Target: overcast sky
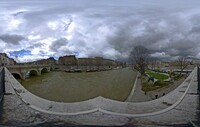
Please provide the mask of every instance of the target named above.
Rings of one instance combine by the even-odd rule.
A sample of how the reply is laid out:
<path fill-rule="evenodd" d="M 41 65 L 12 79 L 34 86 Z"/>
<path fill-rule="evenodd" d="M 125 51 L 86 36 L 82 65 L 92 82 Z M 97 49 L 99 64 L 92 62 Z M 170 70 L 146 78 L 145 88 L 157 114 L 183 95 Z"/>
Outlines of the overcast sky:
<path fill-rule="evenodd" d="M 152 56 L 167 60 L 169 59 L 173 60 L 179 56 L 194 57 L 200 58 L 200 0 L 0 0 L 0 52 L 4 52 L 18 61 L 31 61 L 44 58 L 53 57 L 57 58 L 64 55 L 74 54 L 78 57 L 91 57 L 100 56 L 112 59 L 127 59 L 134 46 L 141 45 L 149 49 Z"/>

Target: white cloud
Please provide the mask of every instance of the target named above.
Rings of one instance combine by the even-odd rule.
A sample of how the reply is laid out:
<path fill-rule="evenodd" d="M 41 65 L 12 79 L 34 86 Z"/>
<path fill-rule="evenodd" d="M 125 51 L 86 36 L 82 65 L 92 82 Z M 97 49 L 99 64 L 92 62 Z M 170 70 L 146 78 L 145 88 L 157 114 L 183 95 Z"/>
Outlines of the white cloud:
<path fill-rule="evenodd" d="M 23 22 L 18 19 L 11 19 L 9 23 L 8 22 L 8 26 L 10 30 L 15 29 L 17 29 L 20 24 Z"/>
<path fill-rule="evenodd" d="M 153 57 L 158 58 L 169 58 L 170 56 L 164 52 L 156 52 L 150 55 Z"/>
<path fill-rule="evenodd" d="M 28 38 L 30 40 L 37 40 L 41 38 L 41 36 L 39 35 L 29 35 Z"/>
<path fill-rule="evenodd" d="M 57 21 L 49 21 L 47 24 L 49 28 L 53 30 L 57 30 L 60 26 L 60 23 Z"/>
<path fill-rule="evenodd" d="M 46 59 L 49 57 L 47 56 L 43 56 L 31 54 L 32 55 L 26 55 L 21 57 L 15 58 L 17 61 L 18 62 L 26 62 L 35 61 L 41 59 Z"/>

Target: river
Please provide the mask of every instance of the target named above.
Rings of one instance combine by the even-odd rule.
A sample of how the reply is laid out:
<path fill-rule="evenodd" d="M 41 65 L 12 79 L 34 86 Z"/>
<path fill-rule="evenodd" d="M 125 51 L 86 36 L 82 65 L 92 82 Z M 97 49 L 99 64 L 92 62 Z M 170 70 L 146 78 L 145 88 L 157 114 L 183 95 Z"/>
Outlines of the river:
<path fill-rule="evenodd" d="M 112 99 L 120 101 L 124 101 L 130 93 L 134 83 L 136 75 L 136 72 L 135 72 L 129 68 L 123 68 L 125 69 L 112 70 L 108 71 L 94 72 L 71 73 L 69 73 L 61 71 L 54 71 L 47 73 L 45 73 L 40 76 L 32 76 L 28 79 L 21 81 L 21 84 L 28 90 L 32 93 L 42 98 L 43 98 L 54 101 L 61 102 L 75 102 L 82 101 L 101 96 Z"/>

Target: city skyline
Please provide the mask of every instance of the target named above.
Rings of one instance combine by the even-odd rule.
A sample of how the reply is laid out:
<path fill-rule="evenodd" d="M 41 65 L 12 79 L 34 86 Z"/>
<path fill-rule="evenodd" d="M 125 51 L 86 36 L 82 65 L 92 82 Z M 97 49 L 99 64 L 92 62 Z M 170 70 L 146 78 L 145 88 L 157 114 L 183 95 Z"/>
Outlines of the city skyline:
<path fill-rule="evenodd" d="M 68 54 L 75 55 L 78 57 L 89 57 L 102 56 L 102 57 L 116 60 L 121 59 L 128 59 L 130 53 L 135 46 L 140 45 L 144 46 L 150 51 L 150 55 L 162 59 L 173 60 L 180 56 L 200 58 L 200 44 L 198 40 L 200 39 L 200 28 L 199 24 L 200 16 L 200 10 L 198 6 L 200 2 L 196 0 L 189 1 L 178 0 L 165 2 L 164 0 L 158 1 L 159 0 L 129 1 L 114 0 L 104 1 L 80 0 L 71 1 L 67 0 L 52 1 L 48 0 L 43 1 L 21 0 L 17 1 L 11 0 L 10 1 L 2 0 L 0 3 L 0 52 L 4 52 L 8 54 L 8 56 L 13 58 L 18 57 L 19 62 L 25 62 L 52 57 L 57 58 Z"/>

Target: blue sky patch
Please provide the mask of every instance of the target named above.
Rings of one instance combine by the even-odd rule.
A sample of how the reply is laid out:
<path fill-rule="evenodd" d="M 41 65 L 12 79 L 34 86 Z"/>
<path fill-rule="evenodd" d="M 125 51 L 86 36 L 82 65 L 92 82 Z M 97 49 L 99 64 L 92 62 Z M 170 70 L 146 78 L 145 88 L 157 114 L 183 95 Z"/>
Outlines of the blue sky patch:
<path fill-rule="evenodd" d="M 23 49 L 18 51 L 9 52 L 10 56 L 15 57 L 22 57 L 26 55 L 31 55 L 31 52 L 32 51 Z"/>

